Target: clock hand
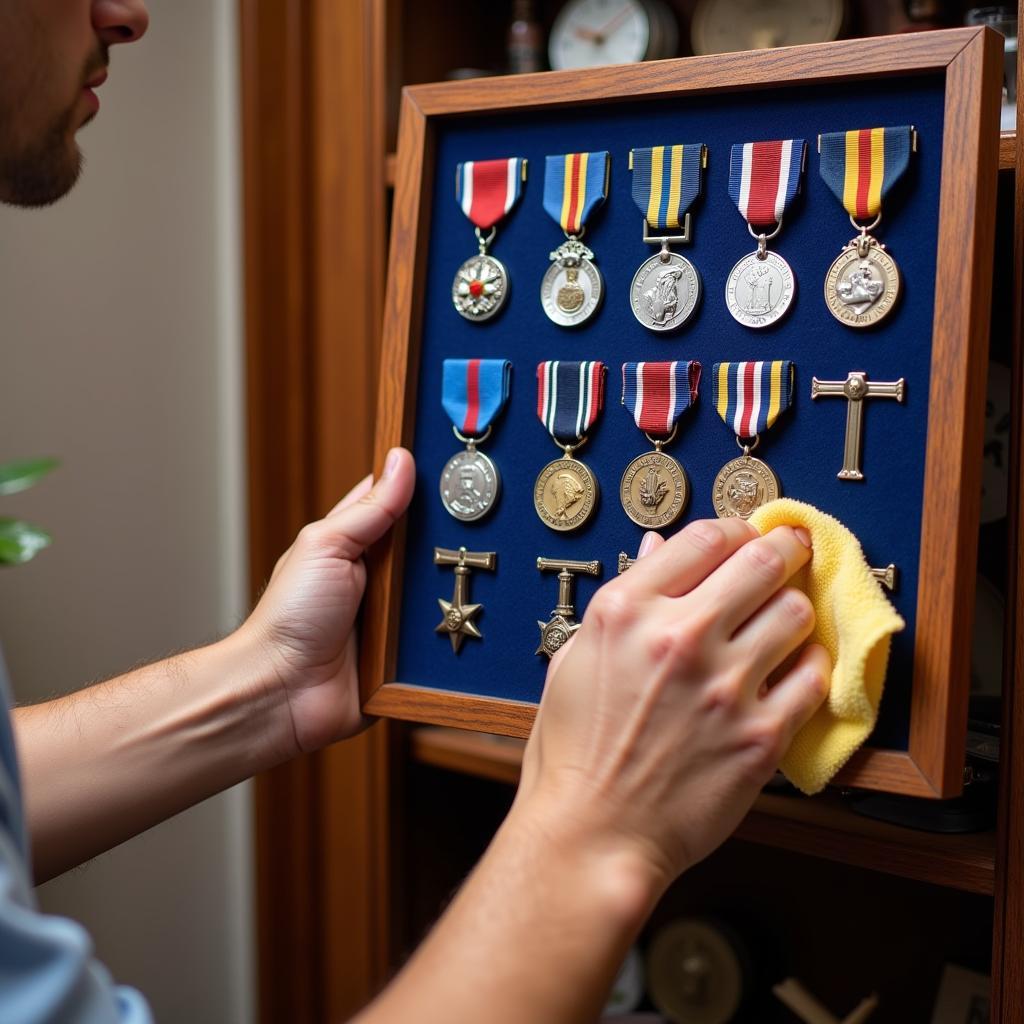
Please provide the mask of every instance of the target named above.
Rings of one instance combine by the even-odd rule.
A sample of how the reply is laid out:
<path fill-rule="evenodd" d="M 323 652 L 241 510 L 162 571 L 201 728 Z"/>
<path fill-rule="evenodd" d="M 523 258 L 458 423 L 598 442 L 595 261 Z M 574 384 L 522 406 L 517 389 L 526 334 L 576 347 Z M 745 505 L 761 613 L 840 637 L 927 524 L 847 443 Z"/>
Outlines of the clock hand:
<path fill-rule="evenodd" d="M 613 17 L 610 21 L 595 33 L 595 41 L 599 44 L 603 44 L 612 33 L 619 27 L 622 22 L 632 11 L 632 4 L 625 4 Z"/>

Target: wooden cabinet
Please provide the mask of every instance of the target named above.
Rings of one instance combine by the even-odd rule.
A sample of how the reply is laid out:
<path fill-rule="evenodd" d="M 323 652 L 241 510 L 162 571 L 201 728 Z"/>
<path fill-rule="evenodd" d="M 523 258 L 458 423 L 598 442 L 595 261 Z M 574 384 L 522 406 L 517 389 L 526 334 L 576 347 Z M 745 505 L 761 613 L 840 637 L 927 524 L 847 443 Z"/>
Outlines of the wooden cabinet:
<path fill-rule="evenodd" d="M 465 5 L 391 0 L 301 0 L 279 4 L 242 0 L 242 40 L 252 579 L 256 590 L 303 522 L 322 513 L 371 465 L 379 342 L 399 96 L 401 85 L 438 79 L 454 66 L 500 67 L 511 2 L 483 6 L 469 17 Z M 507 808 L 519 770 L 517 741 L 381 722 L 359 739 L 278 769 L 259 781 L 257 813 L 261 1002 L 263 1020 L 337 1021 L 356 1011 L 403 960 L 482 849 Z M 807 909 L 796 905 L 807 888 L 875 895 L 842 902 L 843 926 L 829 932 L 838 952 L 864 965 L 864 988 L 897 976 L 885 956 L 857 954 L 886 933 L 879 950 L 914 942 L 920 950 L 903 981 L 910 994 L 891 1002 L 888 1019 L 925 1020 L 943 960 L 956 960 L 993 974 L 993 1021 L 1024 1024 L 1024 749 L 1024 701 L 1015 683 L 1024 677 L 1024 646 L 1018 598 L 1022 553 L 1015 531 L 997 538 L 1007 569 L 1006 659 L 998 829 L 953 837 L 920 832 L 853 815 L 837 793 L 807 801 L 765 794 L 730 843 L 701 870 L 702 887 L 743 875 L 743 898 L 761 919 L 779 922 L 782 935 L 805 935 Z M 1022 368 L 1019 335 L 1024 236 L 1024 184 L 1014 170 L 1020 157 L 1016 137 L 1004 134 L 999 145 L 1001 172 L 995 290 L 1006 299 L 995 304 L 993 339 L 1013 361 L 1013 438 L 1011 510 L 1019 509 Z M 658 911 L 662 919 L 692 904 L 692 884 L 684 878 Z M 846 997 L 841 980 L 825 971 L 822 996 Z M 684 25 L 693 5 L 680 0 L 675 6 Z M 863 19 L 883 5 L 853 4 Z M 895 4 L 886 28 L 898 27 L 901 5 Z M 538 5 L 549 23 L 558 4 Z M 813 970 L 813 956 L 793 960 Z"/>

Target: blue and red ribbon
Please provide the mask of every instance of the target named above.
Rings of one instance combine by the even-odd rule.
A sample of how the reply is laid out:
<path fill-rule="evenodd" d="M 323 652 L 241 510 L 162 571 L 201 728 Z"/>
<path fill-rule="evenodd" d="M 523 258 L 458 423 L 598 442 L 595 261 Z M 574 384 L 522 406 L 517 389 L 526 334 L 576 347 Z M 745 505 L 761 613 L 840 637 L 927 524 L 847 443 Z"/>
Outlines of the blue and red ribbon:
<path fill-rule="evenodd" d="M 650 434 L 670 434 L 681 415 L 697 401 L 702 364 L 694 360 L 662 362 L 627 362 L 622 365 L 623 383 L 622 402 L 632 414 L 637 427 Z"/>
<path fill-rule="evenodd" d="M 508 399 L 510 388 L 511 362 L 503 359 L 445 359 L 443 365 L 442 404 L 455 426 L 463 435 L 471 437 L 483 433 L 501 411 Z"/>
<path fill-rule="evenodd" d="M 610 171 L 610 155 L 608 151 L 576 153 L 546 157 L 543 203 L 544 209 L 562 228 L 568 235 L 579 235 L 591 213 L 607 196 Z"/>
<path fill-rule="evenodd" d="M 792 139 L 736 144 L 732 146 L 730 159 L 729 194 L 743 217 L 754 228 L 766 228 L 781 222 L 786 209 L 799 191 L 806 149 L 805 140 Z"/>

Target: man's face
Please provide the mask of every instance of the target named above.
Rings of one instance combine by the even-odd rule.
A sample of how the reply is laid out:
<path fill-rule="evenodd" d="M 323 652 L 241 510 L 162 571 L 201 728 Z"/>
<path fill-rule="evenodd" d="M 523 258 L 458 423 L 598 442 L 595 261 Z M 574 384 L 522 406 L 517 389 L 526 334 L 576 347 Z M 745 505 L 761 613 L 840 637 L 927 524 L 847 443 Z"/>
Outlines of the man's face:
<path fill-rule="evenodd" d="M 94 91 L 106 77 L 110 46 L 139 39 L 149 23 L 143 0 L 0 0 L 0 155 L 0 202 L 36 207 L 52 203 L 68 192 L 78 178 L 82 160 L 75 133 L 94 117 L 100 105 Z"/>

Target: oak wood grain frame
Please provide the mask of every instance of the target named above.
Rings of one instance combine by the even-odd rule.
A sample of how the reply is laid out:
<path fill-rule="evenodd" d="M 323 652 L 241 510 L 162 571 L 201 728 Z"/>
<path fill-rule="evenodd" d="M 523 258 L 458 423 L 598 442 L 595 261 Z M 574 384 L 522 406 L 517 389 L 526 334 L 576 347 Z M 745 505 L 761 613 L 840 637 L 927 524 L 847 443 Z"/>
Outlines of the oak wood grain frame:
<path fill-rule="evenodd" d="M 427 241 L 429 237 L 435 127 L 439 120 L 483 112 L 542 111 L 573 105 L 625 102 L 937 73 L 945 75 L 945 104 L 936 275 L 966 281 L 963 291 L 936 289 L 912 696 L 907 751 L 862 748 L 836 778 L 841 784 L 929 797 L 955 796 L 962 784 L 980 494 L 981 459 L 998 162 L 1002 39 L 989 29 L 971 28 L 634 65 L 409 87 L 403 91 L 379 392 L 375 463 L 379 469 L 390 446 L 412 443 Z M 403 567 L 404 531 L 400 528 L 374 552 L 362 646 L 363 700 L 367 713 L 517 736 L 529 735 L 536 705 L 394 683 Z"/>

